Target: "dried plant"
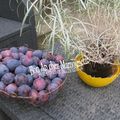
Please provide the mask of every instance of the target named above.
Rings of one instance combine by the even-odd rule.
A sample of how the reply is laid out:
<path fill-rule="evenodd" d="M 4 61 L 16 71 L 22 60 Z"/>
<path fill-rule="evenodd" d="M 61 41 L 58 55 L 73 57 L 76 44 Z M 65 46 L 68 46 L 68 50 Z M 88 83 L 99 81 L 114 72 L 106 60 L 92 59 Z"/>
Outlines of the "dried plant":
<path fill-rule="evenodd" d="M 81 16 L 80 13 L 78 18 L 73 17 L 72 19 L 74 19 L 70 29 L 71 39 L 70 43 L 72 50 L 78 51 L 79 50 L 84 55 L 84 59 L 83 64 L 86 64 L 91 61 L 92 62 L 103 64 L 107 63 L 108 64 L 112 64 L 116 61 L 114 60 L 120 60 L 120 19 L 118 16 L 114 17 L 114 10 L 106 9 L 108 8 L 97 6 L 99 7 L 97 7 L 93 9 L 88 9 L 85 11 L 85 15 L 82 14 Z"/>
<path fill-rule="evenodd" d="M 27 10 L 23 20 L 21 30 L 21 35 L 22 33 L 22 29 L 29 14 L 32 8 L 34 10 L 35 16 L 37 20 L 36 21 L 36 29 L 38 34 L 44 34 L 43 31 L 43 24 L 45 24 L 51 32 L 47 35 L 45 40 L 44 40 L 42 44 L 44 45 L 45 42 L 47 41 L 47 42 L 51 48 L 52 52 L 54 51 L 54 46 L 56 38 L 57 39 L 59 39 L 59 42 L 64 46 L 65 50 L 65 52 L 69 49 L 66 47 L 70 45 L 68 45 L 69 41 L 69 38 L 68 33 L 66 27 L 66 22 L 67 22 L 65 18 L 66 18 L 67 14 L 66 15 L 66 10 L 67 9 L 63 8 L 63 3 L 67 2 L 65 1 L 67 0 L 34 0 L 32 3 L 31 0 L 27 0 Z"/>

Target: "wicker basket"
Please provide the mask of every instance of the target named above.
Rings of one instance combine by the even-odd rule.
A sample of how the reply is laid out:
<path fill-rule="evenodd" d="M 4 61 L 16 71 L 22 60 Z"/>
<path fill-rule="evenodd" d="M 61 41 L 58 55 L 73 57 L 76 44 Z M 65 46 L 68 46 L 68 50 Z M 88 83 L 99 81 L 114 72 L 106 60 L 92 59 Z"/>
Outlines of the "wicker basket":
<path fill-rule="evenodd" d="M 0 95 L 3 96 L 4 96 L 9 99 L 18 100 L 22 100 L 26 101 L 31 104 L 35 106 L 37 106 L 41 104 L 44 104 L 50 101 L 51 100 L 52 100 L 57 96 L 58 92 L 60 92 L 62 89 L 66 80 L 67 79 L 64 80 L 63 80 L 61 84 L 53 91 L 49 92 L 46 92 L 46 95 L 48 95 L 48 100 L 46 101 L 41 101 L 37 98 L 36 100 L 33 100 L 32 97 L 28 97 L 30 96 L 26 97 L 18 96 L 16 92 L 16 94 L 8 94 L 6 91 L 0 90 Z M 3 48 L 5 49 L 1 49 L 1 51 L 10 49 L 8 48 Z M 28 50 L 32 50 L 32 51 L 34 50 L 30 49 Z M 67 78 L 67 76 L 65 77 Z"/>

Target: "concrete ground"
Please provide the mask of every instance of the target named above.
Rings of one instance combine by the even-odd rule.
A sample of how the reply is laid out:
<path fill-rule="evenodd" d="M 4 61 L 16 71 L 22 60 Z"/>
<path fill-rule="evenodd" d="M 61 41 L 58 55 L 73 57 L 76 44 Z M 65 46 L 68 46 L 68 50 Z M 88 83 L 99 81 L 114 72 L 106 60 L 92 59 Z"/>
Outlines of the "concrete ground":
<path fill-rule="evenodd" d="M 1 109 L 0 112 L 0 120 L 10 120 L 10 118 L 8 118 L 8 117 Z"/>

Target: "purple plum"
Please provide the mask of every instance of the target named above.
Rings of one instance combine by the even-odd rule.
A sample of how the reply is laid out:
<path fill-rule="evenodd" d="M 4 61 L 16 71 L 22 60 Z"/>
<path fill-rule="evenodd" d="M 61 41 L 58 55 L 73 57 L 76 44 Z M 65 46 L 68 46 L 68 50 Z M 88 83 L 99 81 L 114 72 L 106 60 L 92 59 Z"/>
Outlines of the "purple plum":
<path fill-rule="evenodd" d="M 46 83 L 44 79 L 40 78 L 36 79 L 35 79 L 33 83 L 33 87 L 37 90 L 39 91 L 45 89 L 46 85 Z"/>
<path fill-rule="evenodd" d="M 36 79 L 40 77 L 41 76 L 37 73 L 36 72 L 33 76 L 33 79 Z"/>
<path fill-rule="evenodd" d="M 41 67 L 45 65 L 49 65 L 51 63 L 46 59 L 41 59 L 39 62 L 39 66 Z"/>
<path fill-rule="evenodd" d="M 29 50 L 29 51 L 26 52 L 26 56 L 29 58 L 33 58 L 32 57 L 33 52 Z"/>
<path fill-rule="evenodd" d="M 31 88 L 27 85 L 20 85 L 22 86 L 18 87 L 18 94 L 19 96 L 28 97 L 31 91 Z"/>
<path fill-rule="evenodd" d="M 21 74 L 17 74 L 15 77 L 15 82 L 17 86 L 20 86 L 24 84 L 28 84 L 28 78 L 26 74 L 22 73 Z"/>
<path fill-rule="evenodd" d="M 46 86 L 48 86 L 51 82 L 51 80 L 49 78 L 45 77 L 44 80 L 45 78 Z"/>
<path fill-rule="evenodd" d="M 1 52 L 2 57 L 11 57 L 11 51 L 10 50 L 6 50 Z"/>
<path fill-rule="evenodd" d="M 2 61 L 5 65 L 7 61 L 12 59 L 12 57 L 6 57 L 2 59 Z"/>
<path fill-rule="evenodd" d="M 16 67 L 15 71 L 15 75 L 16 74 L 24 73 L 27 74 L 28 70 L 28 68 L 22 65 L 18 65 L 20 66 Z"/>
<path fill-rule="evenodd" d="M 17 59 L 18 60 L 20 58 L 18 53 L 13 52 L 15 53 L 11 53 L 11 55 L 13 59 Z"/>
<path fill-rule="evenodd" d="M 47 57 L 48 52 L 44 51 L 43 50 L 42 59 L 46 59 Z"/>
<path fill-rule="evenodd" d="M 8 67 L 1 63 L 0 66 L 0 76 L 1 78 L 4 74 L 9 72 L 9 71 Z"/>
<path fill-rule="evenodd" d="M 50 64 L 56 64 L 55 61 L 50 61 Z"/>
<path fill-rule="evenodd" d="M 22 53 L 17 53 L 19 54 L 19 58 L 23 58 L 21 57 L 26 56 Z"/>
<path fill-rule="evenodd" d="M 24 53 L 22 54 L 26 54 L 27 50 L 28 52 L 28 47 L 22 46 L 20 47 L 19 48 L 19 52 Z"/>
<path fill-rule="evenodd" d="M 15 78 L 15 75 L 12 73 L 7 73 L 3 75 L 1 79 L 2 82 L 7 85 L 14 82 Z"/>
<path fill-rule="evenodd" d="M 13 95 L 17 93 L 17 88 L 16 84 L 12 83 L 13 84 L 8 84 L 10 85 L 6 86 L 5 91 L 9 94 L 13 94 Z"/>
<path fill-rule="evenodd" d="M 38 97 L 39 101 L 43 102 L 47 102 L 49 98 L 49 96 L 47 92 L 48 91 L 43 90 L 38 93 Z"/>
<path fill-rule="evenodd" d="M 23 65 L 27 67 L 33 64 L 33 59 L 26 56 L 25 56 L 21 58 L 21 62 Z"/>
<path fill-rule="evenodd" d="M 58 87 L 59 87 L 57 83 L 52 83 L 48 85 L 47 90 L 50 92 L 57 91 Z"/>
<path fill-rule="evenodd" d="M 50 69 L 46 71 L 46 74 L 49 79 L 54 79 L 57 75 L 57 71 L 53 69 Z"/>
<path fill-rule="evenodd" d="M 63 81 L 61 78 L 57 77 L 53 79 L 52 82 L 53 83 L 59 84 L 57 85 L 59 86 Z"/>
<path fill-rule="evenodd" d="M 31 65 L 27 67 L 28 69 L 28 73 L 30 73 L 38 66 L 34 65 Z"/>
<path fill-rule="evenodd" d="M 66 77 L 66 73 L 67 74 L 65 70 L 63 69 L 61 69 L 57 71 L 58 75 L 58 77 L 62 79 L 63 81 Z"/>
<path fill-rule="evenodd" d="M 54 61 L 50 61 L 50 65 L 49 63 L 48 68 L 54 71 L 54 70 L 58 70 L 58 66 L 60 68 L 59 64 L 55 63 Z"/>
<path fill-rule="evenodd" d="M 0 82 L 0 90 L 4 90 L 6 86 L 5 85 L 1 80 Z"/>
<path fill-rule="evenodd" d="M 6 61 L 6 66 L 11 70 L 9 71 L 14 71 L 16 67 L 18 67 L 20 65 L 20 61 L 19 61 L 15 59 L 10 59 Z"/>
<path fill-rule="evenodd" d="M 43 78 L 46 77 L 46 71 L 49 70 L 45 68 L 41 68 L 39 74 L 39 76 Z"/>
<path fill-rule="evenodd" d="M 33 64 L 35 65 L 39 65 L 39 61 L 40 59 L 38 57 L 34 56 L 33 59 Z"/>
<path fill-rule="evenodd" d="M 38 92 L 34 89 L 32 89 L 29 96 L 31 97 L 33 98 L 31 98 L 34 103 L 37 99 L 38 97 Z"/>
<path fill-rule="evenodd" d="M 34 51 L 33 52 L 33 56 L 35 56 L 39 58 L 40 60 L 42 57 L 42 51 L 40 50 L 36 50 Z"/>
<path fill-rule="evenodd" d="M 50 52 L 48 52 L 46 57 L 44 58 L 50 61 L 54 61 L 55 59 L 55 55 Z"/>
<path fill-rule="evenodd" d="M 18 53 L 18 48 L 16 47 L 11 47 L 10 50 L 12 53 Z"/>
<path fill-rule="evenodd" d="M 64 59 L 64 57 L 60 55 L 56 55 L 55 57 L 55 61 L 58 63 L 62 62 Z"/>
<path fill-rule="evenodd" d="M 2 60 L 2 55 L 0 53 L 0 60 Z"/>
<path fill-rule="evenodd" d="M 34 77 L 29 74 L 27 75 L 28 79 L 28 85 L 32 86 L 31 85 L 33 84 L 33 80 L 35 79 L 32 78 Z"/>

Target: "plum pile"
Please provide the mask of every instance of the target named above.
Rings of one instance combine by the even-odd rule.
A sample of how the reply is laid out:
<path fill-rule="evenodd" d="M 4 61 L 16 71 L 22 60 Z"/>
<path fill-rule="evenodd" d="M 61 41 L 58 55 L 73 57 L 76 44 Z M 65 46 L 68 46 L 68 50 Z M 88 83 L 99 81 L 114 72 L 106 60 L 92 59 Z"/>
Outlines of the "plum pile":
<path fill-rule="evenodd" d="M 66 77 L 66 71 L 63 69 L 56 70 L 50 68 L 49 70 L 49 65 L 52 64 L 56 64 L 60 65 L 60 61 L 62 61 L 65 59 L 60 55 L 56 55 L 49 52 L 47 52 L 40 50 L 32 50 L 27 47 L 23 46 L 18 47 L 20 48 L 14 47 L 4 50 L 0 52 L 0 90 L 5 92 L 10 95 L 14 95 L 18 97 L 19 96 L 24 98 L 25 97 L 30 97 L 33 102 L 36 101 L 38 101 L 45 102 L 49 100 L 50 96 L 49 96 L 51 92 L 58 90 L 58 89 L 62 84 Z M 41 74 L 35 73 L 32 76 L 31 74 L 31 70 L 30 72 L 29 66 L 36 67 L 38 67 L 40 70 L 44 65 L 48 67 L 48 70 L 47 68 L 45 73 L 40 72 L 42 73 Z"/>

